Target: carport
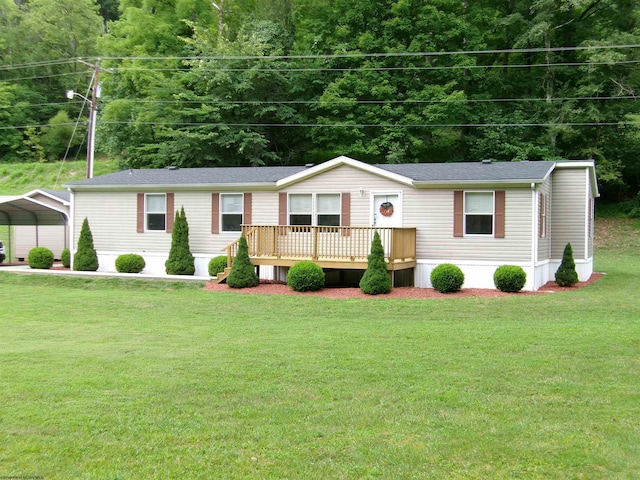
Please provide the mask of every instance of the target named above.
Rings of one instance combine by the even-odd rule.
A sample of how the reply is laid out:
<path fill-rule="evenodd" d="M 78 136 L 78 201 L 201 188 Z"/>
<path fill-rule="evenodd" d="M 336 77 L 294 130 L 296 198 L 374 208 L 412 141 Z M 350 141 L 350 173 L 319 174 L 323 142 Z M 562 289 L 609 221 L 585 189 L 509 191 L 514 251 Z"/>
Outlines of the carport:
<path fill-rule="evenodd" d="M 7 259 L 13 258 L 12 246 L 21 245 L 20 232 L 16 227 L 35 227 L 33 232 L 29 231 L 28 240 L 30 246 L 46 246 L 46 238 L 41 238 L 42 234 L 40 227 L 64 226 L 64 246 L 67 247 L 68 237 L 69 211 L 69 193 L 49 190 L 42 190 L 38 189 L 21 196 L 6 196 L 0 197 L 0 225 L 8 228 L 1 230 L 0 239 L 4 241 Z M 2 238 L 5 231 L 8 238 Z M 10 242 L 13 236 L 15 243 Z"/>

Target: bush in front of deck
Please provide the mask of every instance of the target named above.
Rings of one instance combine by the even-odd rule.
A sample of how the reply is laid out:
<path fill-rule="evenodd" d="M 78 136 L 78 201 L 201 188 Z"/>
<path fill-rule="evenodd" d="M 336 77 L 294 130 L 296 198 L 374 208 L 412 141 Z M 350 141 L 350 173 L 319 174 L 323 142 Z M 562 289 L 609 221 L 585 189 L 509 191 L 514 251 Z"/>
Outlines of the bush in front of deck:
<path fill-rule="evenodd" d="M 54 262 L 54 256 L 53 252 L 49 249 L 45 247 L 35 247 L 29 251 L 28 257 L 28 261 L 30 268 L 35 269 L 50 269 Z"/>
<path fill-rule="evenodd" d="M 255 272 L 255 267 L 251 262 L 248 253 L 248 245 L 245 237 L 241 235 L 238 245 L 238 250 L 236 255 L 229 275 L 227 278 L 227 284 L 232 288 L 244 288 L 257 286 L 259 283 L 259 279 Z"/>
<path fill-rule="evenodd" d="M 227 255 L 223 255 L 212 258 L 209 262 L 208 267 L 208 272 L 211 277 L 216 277 L 219 273 L 223 272 L 227 266 Z"/>
<path fill-rule="evenodd" d="M 496 269 L 493 279 L 494 279 L 494 283 L 497 289 L 503 292 L 514 293 L 519 292 L 524 286 L 526 282 L 526 273 L 520 266 L 510 265 L 502 265 Z"/>
<path fill-rule="evenodd" d="M 375 231 L 371 247 L 371 251 L 368 257 L 368 266 L 359 284 L 361 290 L 366 294 L 373 295 L 382 294 L 386 294 L 391 291 L 393 286 L 391 277 L 388 272 L 384 256 L 384 251 L 378 231 Z"/>
<path fill-rule="evenodd" d="M 145 261 L 143 257 L 137 254 L 122 254 L 116 258 L 115 264 L 117 273 L 140 273 L 144 269 L 146 265 Z"/>
<path fill-rule="evenodd" d="M 452 264 L 440 264 L 432 270 L 430 278 L 433 288 L 442 293 L 450 293 L 459 291 L 464 283 L 464 275 L 460 268 Z"/>
<path fill-rule="evenodd" d="M 317 291 L 324 287 L 325 281 L 325 274 L 321 267 L 311 261 L 302 261 L 295 264 L 289 269 L 287 277 L 287 285 L 295 291 L 299 292 L 312 291 Z"/>

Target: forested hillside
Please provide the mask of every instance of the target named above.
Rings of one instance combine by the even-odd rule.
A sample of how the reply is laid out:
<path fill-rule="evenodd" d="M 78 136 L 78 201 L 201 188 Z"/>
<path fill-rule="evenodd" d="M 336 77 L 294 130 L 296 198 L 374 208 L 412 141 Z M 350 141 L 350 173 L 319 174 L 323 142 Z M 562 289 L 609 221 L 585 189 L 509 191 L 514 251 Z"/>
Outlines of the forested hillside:
<path fill-rule="evenodd" d="M 97 148 L 126 167 L 305 164 L 344 155 L 375 163 L 406 162 L 549 159 L 596 159 L 602 192 L 611 199 L 636 196 L 640 182 L 640 14 L 637 0 L 587 0 L 485 1 L 433 0 L 99 0 L 0 0 L 0 162 L 37 162 L 84 155 L 88 105 L 79 96 L 67 101 L 64 91 L 72 89 L 89 99 L 98 74 L 102 93 L 99 103 Z"/>

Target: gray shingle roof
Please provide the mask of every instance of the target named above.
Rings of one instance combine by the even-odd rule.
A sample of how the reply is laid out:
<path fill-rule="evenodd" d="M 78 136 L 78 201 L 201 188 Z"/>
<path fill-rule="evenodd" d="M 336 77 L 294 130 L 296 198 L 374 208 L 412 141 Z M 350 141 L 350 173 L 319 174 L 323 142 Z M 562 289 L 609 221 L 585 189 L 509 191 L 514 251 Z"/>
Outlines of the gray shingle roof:
<path fill-rule="evenodd" d="M 399 164 L 381 165 L 375 165 L 384 170 L 410 178 L 417 182 L 433 183 L 480 182 L 503 182 L 512 181 L 517 182 L 540 181 L 550 172 L 556 162 L 550 161 L 524 161 L 520 162 L 492 162 L 488 163 L 478 162 L 446 163 Z"/>
<path fill-rule="evenodd" d="M 79 181 L 72 183 L 68 186 L 118 186 L 191 185 L 258 184 L 270 184 L 304 170 L 305 166 L 294 166 L 292 167 L 231 167 L 209 168 L 188 168 L 140 169 L 126 170 Z"/>
<path fill-rule="evenodd" d="M 79 181 L 69 184 L 70 187 L 115 187 L 160 186 L 239 185 L 275 185 L 278 181 L 308 169 L 302 166 L 279 167 L 231 167 L 209 168 L 177 168 L 124 170 L 119 172 Z M 524 161 L 522 162 L 489 162 L 389 164 L 374 165 L 379 169 L 409 178 L 418 183 L 448 183 L 521 182 L 542 181 L 553 168 L 555 162 L 547 161 Z"/>

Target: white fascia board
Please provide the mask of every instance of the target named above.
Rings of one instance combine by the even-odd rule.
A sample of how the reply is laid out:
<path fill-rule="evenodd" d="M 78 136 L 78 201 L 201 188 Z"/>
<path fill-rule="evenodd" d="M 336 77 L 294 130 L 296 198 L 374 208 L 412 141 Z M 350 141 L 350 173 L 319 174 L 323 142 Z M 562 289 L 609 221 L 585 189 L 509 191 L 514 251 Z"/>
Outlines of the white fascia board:
<path fill-rule="evenodd" d="M 480 187 L 485 188 L 499 187 L 530 188 L 531 184 L 541 184 L 544 182 L 540 179 L 526 179 L 524 180 L 494 180 L 472 181 L 468 180 L 456 182 L 450 180 L 444 181 L 417 181 L 412 184 L 417 188 L 459 189 L 464 188 L 476 188 Z"/>
<path fill-rule="evenodd" d="M 276 182 L 277 187 L 280 188 L 299 182 L 343 165 L 345 165 L 409 186 L 413 186 L 414 183 L 412 179 L 404 176 L 389 172 L 369 164 L 364 163 L 345 156 L 341 156 L 309 168 L 298 173 L 282 179 Z"/>

